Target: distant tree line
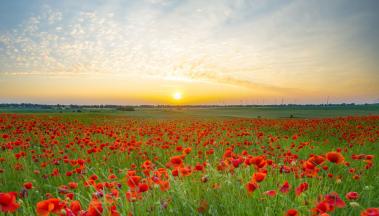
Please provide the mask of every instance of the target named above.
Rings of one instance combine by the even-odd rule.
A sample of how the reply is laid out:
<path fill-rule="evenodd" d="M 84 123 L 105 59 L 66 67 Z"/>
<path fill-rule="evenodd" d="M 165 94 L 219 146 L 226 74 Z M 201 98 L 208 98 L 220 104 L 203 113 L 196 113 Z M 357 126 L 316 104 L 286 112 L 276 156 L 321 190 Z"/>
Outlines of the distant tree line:
<path fill-rule="evenodd" d="M 107 104 L 101 105 L 79 105 L 75 104 L 65 105 L 58 104 L 54 105 L 43 104 L 23 103 L 0 103 L 0 108 L 19 109 L 43 109 L 66 110 L 94 109 L 113 109 L 123 111 L 133 111 L 137 108 L 199 108 L 236 107 L 253 107 L 278 108 L 282 107 L 293 108 L 309 108 L 316 107 L 314 108 L 327 107 L 345 107 L 350 106 L 350 107 L 373 106 L 379 106 L 379 103 L 369 104 L 342 103 L 340 104 L 288 104 L 274 105 L 276 104 L 268 105 L 207 105 L 134 105 L 136 106 L 128 105 L 111 105 Z"/>

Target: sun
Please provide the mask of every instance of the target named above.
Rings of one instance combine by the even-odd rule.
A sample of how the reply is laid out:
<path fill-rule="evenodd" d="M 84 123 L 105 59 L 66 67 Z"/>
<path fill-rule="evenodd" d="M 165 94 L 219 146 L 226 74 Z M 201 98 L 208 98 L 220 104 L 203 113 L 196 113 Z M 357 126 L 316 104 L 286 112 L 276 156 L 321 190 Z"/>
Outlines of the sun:
<path fill-rule="evenodd" d="M 178 91 L 176 92 L 174 92 L 172 96 L 173 99 L 178 101 L 182 99 L 182 93 Z"/>

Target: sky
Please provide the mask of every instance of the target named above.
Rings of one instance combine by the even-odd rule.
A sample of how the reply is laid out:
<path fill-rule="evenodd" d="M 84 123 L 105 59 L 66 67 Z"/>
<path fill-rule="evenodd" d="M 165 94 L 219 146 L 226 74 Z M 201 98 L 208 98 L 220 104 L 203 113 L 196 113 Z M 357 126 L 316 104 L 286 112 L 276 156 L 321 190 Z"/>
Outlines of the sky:
<path fill-rule="evenodd" d="M 370 103 L 379 102 L 379 0 L 321 0 L 297 1 L 275 0 L 271 1 L 255 0 L 141 0 L 137 1 L 106 0 L 67 0 L 63 1 L 33 0 L 1 0 L 0 5 L 0 103 L 18 102 L 56 104 L 240 104 L 325 103 L 329 99 L 329 103 Z"/>

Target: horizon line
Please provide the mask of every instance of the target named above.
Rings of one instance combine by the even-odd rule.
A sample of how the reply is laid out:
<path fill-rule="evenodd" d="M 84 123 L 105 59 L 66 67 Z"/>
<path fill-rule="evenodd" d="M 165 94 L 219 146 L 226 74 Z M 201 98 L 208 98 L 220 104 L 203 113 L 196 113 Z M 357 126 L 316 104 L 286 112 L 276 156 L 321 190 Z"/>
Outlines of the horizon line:
<path fill-rule="evenodd" d="M 145 106 L 154 107 L 197 107 L 201 106 L 206 107 L 214 107 L 241 106 L 297 106 L 320 106 L 343 105 L 378 105 L 379 102 L 362 102 L 358 103 L 354 102 L 330 103 L 292 103 L 274 104 L 270 103 L 266 104 L 125 104 L 72 104 L 74 103 L 68 104 L 61 104 L 35 103 L 19 102 L 1 103 L 0 101 L 0 106 L 9 105 L 18 105 L 16 106 L 25 105 L 48 106 L 71 106 L 90 107 L 94 107 L 98 106 L 99 108 L 102 106 L 106 106 L 129 107 L 141 107 Z"/>

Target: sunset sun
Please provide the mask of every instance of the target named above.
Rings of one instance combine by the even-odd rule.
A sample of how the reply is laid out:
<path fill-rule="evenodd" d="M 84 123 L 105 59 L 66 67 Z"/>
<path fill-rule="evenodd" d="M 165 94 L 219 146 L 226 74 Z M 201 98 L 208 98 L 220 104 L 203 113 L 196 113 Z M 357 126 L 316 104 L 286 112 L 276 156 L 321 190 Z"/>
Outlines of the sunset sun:
<path fill-rule="evenodd" d="M 172 96 L 173 99 L 177 101 L 181 100 L 182 98 L 182 93 L 178 91 L 176 92 L 174 92 Z"/>

